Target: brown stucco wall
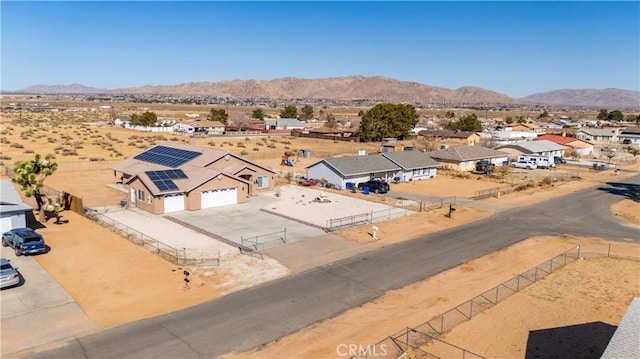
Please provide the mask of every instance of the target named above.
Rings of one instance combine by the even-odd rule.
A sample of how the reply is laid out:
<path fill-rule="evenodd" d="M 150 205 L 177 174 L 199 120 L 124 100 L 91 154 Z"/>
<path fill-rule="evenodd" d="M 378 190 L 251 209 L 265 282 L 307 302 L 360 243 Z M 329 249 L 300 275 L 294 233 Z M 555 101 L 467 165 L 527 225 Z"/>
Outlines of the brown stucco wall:
<path fill-rule="evenodd" d="M 127 186 L 129 193 L 128 199 L 131 205 L 155 214 L 160 214 L 164 213 L 164 206 L 163 202 L 161 198 L 155 198 L 151 195 L 151 191 L 137 178 Z M 137 191 L 141 190 L 145 192 L 145 199 L 144 201 L 137 199 Z M 136 190 L 135 194 L 136 198 L 135 204 L 131 203 L 131 189 Z M 151 197 L 151 204 L 148 199 Z"/>

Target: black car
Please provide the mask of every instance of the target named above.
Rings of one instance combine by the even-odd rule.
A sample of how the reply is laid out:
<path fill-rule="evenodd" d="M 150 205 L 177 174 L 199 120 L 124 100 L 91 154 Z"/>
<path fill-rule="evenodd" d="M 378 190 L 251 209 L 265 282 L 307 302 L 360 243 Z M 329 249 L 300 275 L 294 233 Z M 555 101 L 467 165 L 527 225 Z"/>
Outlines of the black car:
<path fill-rule="evenodd" d="M 566 163 L 566 159 L 563 158 L 558 156 L 554 156 L 554 163 L 557 164 L 564 164 Z"/>
<path fill-rule="evenodd" d="M 358 186 L 357 186 L 359 190 L 364 191 L 364 187 L 368 187 L 370 192 L 379 193 L 385 193 L 389 192 L 390 188 L 389 184 L 387 182 L 379 180 L 372 180 L 367 182 L 359 183 Z"/>

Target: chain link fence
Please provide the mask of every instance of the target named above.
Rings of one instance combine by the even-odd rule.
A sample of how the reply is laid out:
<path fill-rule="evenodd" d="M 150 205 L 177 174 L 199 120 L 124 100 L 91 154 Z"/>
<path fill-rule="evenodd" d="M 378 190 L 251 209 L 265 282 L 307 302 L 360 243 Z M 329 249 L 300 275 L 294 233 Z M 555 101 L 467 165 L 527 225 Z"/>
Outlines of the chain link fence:
<path fill-rule="evenodd" d="M 512 295 L 521 291 L 552 273 L 562 269 L 568 264 L 580 258 L 611 257 L 636 260 L 640 260 L 640 253 L 630 257 L 623 246 L 614 246 L 610 244 L 604 245 L 577 246 L 509 279 L 442 314 L 436 316 L 420 325 L 412 328 L 408 327 L 370 346 L 371 348 L 384 347 L 386 355 L 383 357 L 396 358 L 484 358 L 480 355 L 469 351 L 465 349 L 443 341 L 438 338 L 460 324 L 471 319 L 486 310 L 492 308 Z M 351 356 L 351 358 L 360 358 L 381 357 L 366 351 L 358 355 Z"/>

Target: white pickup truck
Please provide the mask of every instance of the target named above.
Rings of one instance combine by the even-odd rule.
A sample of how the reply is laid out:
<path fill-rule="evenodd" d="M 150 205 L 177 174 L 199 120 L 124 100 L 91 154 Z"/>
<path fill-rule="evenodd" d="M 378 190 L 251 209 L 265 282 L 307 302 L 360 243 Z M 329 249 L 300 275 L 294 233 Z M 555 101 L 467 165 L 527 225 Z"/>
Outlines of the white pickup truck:
<path fill-rule="evenodd" d="M 528 169 L 532 170 L 537 168 L 537 166 L 535 162 L 529 161 L 519 161 L 511 163 L 513 164 L 511 165 L 516 168 L 527 169 Z"/>

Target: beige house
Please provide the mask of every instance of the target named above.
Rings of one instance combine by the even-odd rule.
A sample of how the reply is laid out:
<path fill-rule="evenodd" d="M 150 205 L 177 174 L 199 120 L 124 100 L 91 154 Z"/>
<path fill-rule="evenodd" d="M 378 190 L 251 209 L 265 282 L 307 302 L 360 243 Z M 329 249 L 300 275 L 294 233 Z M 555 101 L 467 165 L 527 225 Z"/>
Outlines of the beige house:
<path fill-rule="evenodd" d="M 246 202 L 249 197 L 257 195 L 261 191 L 271 190 L 275 187 L 276 173 L 272 170 L 234 154 L 224 151 L 198 147 L 190 145 L 164 142 L 111 167 L 121 180 L 122 184 L 129 192 L 128 204 L 156 214 L 160 214 L 186 210 L 196 210 Z"/>

